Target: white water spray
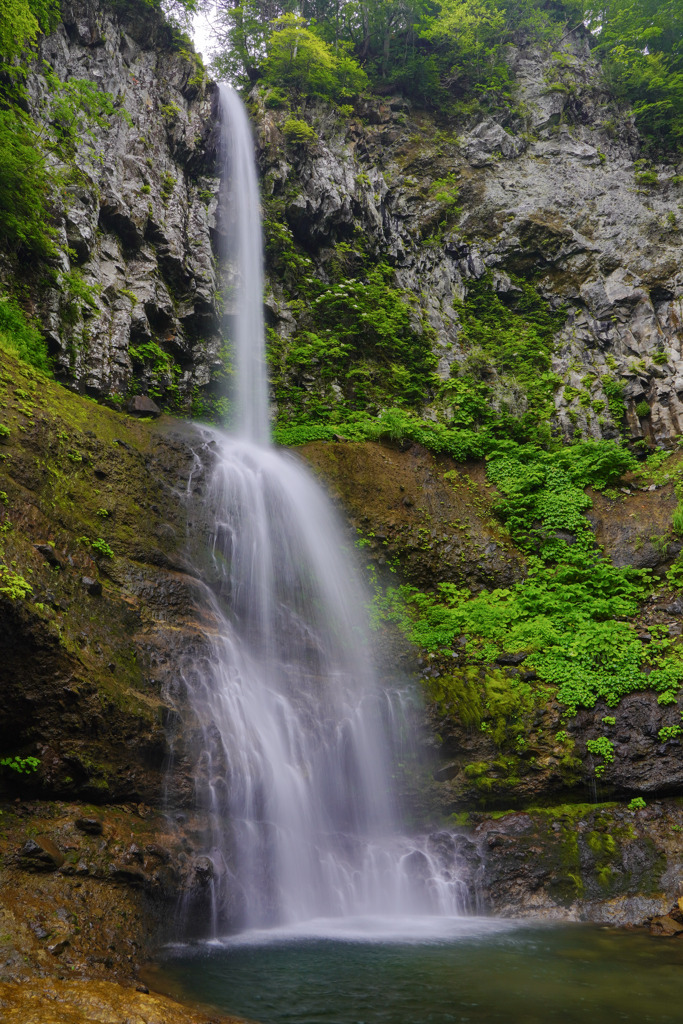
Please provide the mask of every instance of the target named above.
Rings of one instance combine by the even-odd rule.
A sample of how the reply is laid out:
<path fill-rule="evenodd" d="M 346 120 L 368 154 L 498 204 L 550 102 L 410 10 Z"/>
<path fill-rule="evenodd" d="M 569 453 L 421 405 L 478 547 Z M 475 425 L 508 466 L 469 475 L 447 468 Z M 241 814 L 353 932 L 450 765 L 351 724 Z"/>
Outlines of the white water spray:
<path fill-rule="evenodd" d="M 221 103 L 224 164 L 223 199 L 230 240 L 225 256 L 231 291 L 237 409 L 236 437 L 205 429 L 204 440 L 213 463 L 207 500 L 213 528 L 214 613 L 219 626 L 210 658 L 193 661 L 183 677 L 202 732 L 203 749 L 197 771 L 197 795 L 211 815 L 212 933 L 219 934 L 230 923 L 245 928 L 293 926 L 315 919 L 458 913 L 462 898 L 461 886 L 451 871 L 453 838 L 447 835 L 418 840 L 401 836 L 390 770 L 393 748 L 391 703 L 375 681 L 365 633 L 366 598 L 351 568 L 352 558 L 324 495 L 295 459 L 269 448 L 262 306 L 261 234 L 253 145 L 246 115 L 237 94 L 222 86 Z"/>

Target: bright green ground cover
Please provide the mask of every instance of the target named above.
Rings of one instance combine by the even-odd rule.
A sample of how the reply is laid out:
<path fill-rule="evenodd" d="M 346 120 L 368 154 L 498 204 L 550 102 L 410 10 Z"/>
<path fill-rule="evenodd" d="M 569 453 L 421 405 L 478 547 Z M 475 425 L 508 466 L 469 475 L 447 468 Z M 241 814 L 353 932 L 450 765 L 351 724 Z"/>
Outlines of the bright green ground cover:
<path fill-rule="evenodd" d="M 654 584 L 651 571 L 614 567 L 601 553 L 584 512 L 592 503 L 584 488 L 589 485 L 604 487 L 637 464 L 630 454 L 614 442 L 583 442 L 551 452 L 532 445 L 518 446 L 508 440 L 488 455 L 488 475 L 501 493 L 494 510 L 517 545 L 528 553 L 528 576 L 510 588 L 485 590 L 475 595 L 452 584 L 440 584 L 435 594 L 426 594 L 406 585 L 389 589 L 386 596 L 378 598 L 378 615 L 394 620 L 415 645 L 432 652 L 450 652 L 457 638 L 466 637 L 463 657 L 467 664 L 485 666 L 504 653 L 525 653 L 524 670 L 533 670 L 542 684 L 551 684 L 571 713 L 579 706 L 592 707 L 600 699 L 614 707 L 627 692 L 655 689 L 662 704 L 671 703 L 683 682 L 683 652 L 678 641 L 668 636 L 668 627 L 650 627 L 651 641 L 643 645 L 632 621 Z"/>

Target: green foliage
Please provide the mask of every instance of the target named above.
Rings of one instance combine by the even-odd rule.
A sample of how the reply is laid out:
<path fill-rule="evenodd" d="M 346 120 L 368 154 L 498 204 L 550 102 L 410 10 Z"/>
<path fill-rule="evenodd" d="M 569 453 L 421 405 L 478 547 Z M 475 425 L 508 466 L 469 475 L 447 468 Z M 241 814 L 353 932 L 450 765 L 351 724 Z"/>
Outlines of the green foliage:
<path fill-rule="evenodd" d="M 181 111 L 177 104 L 173 102 L 166 104 L 161 104 L 160 111 L 164 120 L 165 121 L 171 124 L 179 118 Z"/>
<path fill-rule="evenodd" d="M 275 217 L 276 202 L 266 223 L 267 262 L 293 296 L 289 303 L 298 320 L 298 330 L 286 339 L 270 331 L 270 356 L 276 396 L 283 420 L 283 431 L 276 434 L 283 444 L 338 434 L 421 442 L 432 451 L 447 452 L 456 458 L 483 457 L 501 436 L 545 442 L 550 438 L 549 420 L 554 410 L 553 393 L 559 381 L 549 368 L 555 335 L 564 321 L 564 311 L 552 312 L 530 284 L 520 279 L 509 302 L 503 302 L 486 282 L 472 282 L 467 298 L 457 309 L 462 326 L 460 337 L 469 354 L 446 381 L 437 378 L 432 331 L 414 297 L 393 287 L 393 271 L 385 264 L 371 266 L 360 244 L 338 243 L 325 266 L 332 283 L 313 278 L 311 260 L 298 251 L 288 227 Z M 441 422 L 421 422 L 410 410 L 424 406 L 429 400 L 442 410 Z M 438 180 L 439 189 L 454 186 L 451 177 Z M 444 192 L 450 202 L 456 194 Z"/>
<path fill-rule="evenodd" d="M 143 392 L 156 399 L 166 398 L 172 405 L 178 401 L 178 385 L 177 380 L 180 374 L 180 368 L 173 360 L 169 354 L 162 349 L 156 341 L 151 340 L 129 348 L 129 353 L 134 369 L 130 387 L 132 393 Z"/>
<path fill-rule="evenodd" d="M 383 262 L 367 268 L 362 263 L 340 282 L 329 284 L 304 274 L 308 268 L 303 259 L 285 247 L 282 231 L 275 234 L 276 264 L 284 267 L 286 277 L 290 266 L 297 269 L 299 298 L 293 303 L 299 315 L 298 329 L 290 338 L 282 338 L 271 331 L 269 348 L 276 397 L 287 426 L 297 423 L 347 421 L 350 414 L 373 412 L 389 405 L 420 406 L 428 395 L 436 360 L 432 350 L 433 331 L 418 317 L 414 297 L 393 286 L 393 270 Z M 338 246 L 338 260 L 352 259 L 343 246 Z M 316 377 L 317 387 L 310 388 L 311 373 Z M 268 246 L 270 256 L 275 246 L 271 241 Z"/>
<path fill-rule="evenodd" d="M 129 347 L 129 355 L 133 364 L 134 372 L 130 385 L 132 393 L 139 393 L 141 389 L 155 399 L 164 399 L 171 408 L 177 408 L 180 401 L 178 379 L 181 373 L 181 368 L 168 353 L 164 351 L 156 341 L 151 340 Z M 196 404 L 192 411 L 194 417 L 215 419 L 208 406 L 201 411 Z M 216 377 L 216 381 L 219 385 L 223 374 L 219 371 Z"/>
<path fill-rule="evenodd" d="M 413 643 L 426 650 L 450 655 L 458 638 L 457 655 L 469 664 L 488 665 L 501 655 L 524 654 L 524 668 L 533 670 L 542 683 L 554 686 L 559 700 L 573 713 L 578 706 L 593 707 L 599 699 L 614 707 L 626 693 L 650 688 L 660 695 L 660 702 L 668 703 L 683 684 L 683 653 L 677 641 L 668 637 L 668 627 L 652 627 L 652 641 L 644 646 L 629 619 L 633 617 L 652 586 L 650 571 L 615 567 L 602 556 L 584 513 L 592 504 L 584 489 L 587 485 L 605 487 L 636 466 L 631 454 L 614 442 L 585 441 L 550 452 L 532 444 L 520 445 L 509 440 L 492 442 L 488 457 L 488 475 L 501 494 L 494 511 L 507 528 L 514 542 L 528 553 L 528 576 L 510 588 L 481 591 L 477 596 L 452 584 L 441 584 L 431 596 L 409 587 L 393 588 L 377 611 L 396 622 Z"/>
<path fill-rule="evenodd" d="M 586 740 L 586 747 L 589 753 L 603 758 L 603 762 L 595 767 L 594 772 L 597 777 L 603 776 L 606 765 L 614 761 L 614 744 L 606 737 L 600 737 L 594 740 Z"/>
<path fill-rule="evenodd" d="M 60 9 L 58 0 L 3 0 L 0 19 L 0 55 L 5 63 L 10 64 L 25 54 L 26 50 L 32 46 L 40 32 L 47 33 L 55 26 L 59 19 Z"/>
<path fill-rule="evenodd" d="M 469 283 L 466 301 L 457 307 L 462 326 L 460 341 L 470 352 L 464 365 L 453 367 L 451 379 L 442 385 L 441 394 L 453 408 L 453 424 L 470 427 L 495 422 L 508 426 L 515 436 L 538 435 L 538 427 L 547 421 L 553 409 L 553 394 L 560 382 L 550 368 L 555 336 L 565 322 L 565 311 L 552 312 L 530 284 L 521 279 L 513 280 L 516 290 L 506 302 L 492 290 L 490 280 Z M 489 383 L 492 368 L 498 378 L 497 386 Z"/>
<path fill-rule="evenodd" d="M 455 219 L 461 211 L 461 209 L 458 204 L 458 195 L 459 191 L 455 174 L 451 173 L 445 177 L 434 180 L 431 185 L 430 190 L 431 197 L 443 207 L 444 214 L 449 221 Z"/>
<path fill-rule="evenodd" d="M 296 95 L 313 95 L 340 99 L 349 97 L 361 91 L 367 85 L 367 76 L 354 59 L 349 56 L 344 45 L 336 49 L 328 44 L 317 34 L 306 26 L 305 18 L 289 13 L 273 20 L 266 44 L 267 57 L 263 68 L 265 80 L 271 85 L 288 87 Z"/>
<path fill-rule="evenodd" d="M 580 550 L 588 558 L 593 544 L 590 526 L 583 513 L 592 503 L 584 491 L 587 486 L 603 489 L 614 483 L 625 473 L 637 469 L 637 463 L 627 450 L 616 443 L 602 439 L 598 441 L 584 441 L 549 452 L 536 444 L 520 445 L 508 440 L 496 442 L 489 455 L 488 475 L 496 483 L 502 495 L 496 510 L 517 544 L 525 550 L 540 553 L 546 560 L 568 555 L 566 540 L 558 538 L 558 530 L 573 535 L 575 553 Z"/>
<path fill-rule="evenodd" d="M 580 558 L 570 550 L 566 559 L 554 567 L 531 558 L 527 579 L 511 588 L 483 592 L 475 596 L 450 584 L 441 584 L 436 598 L 406 587 L 390 595 L 393 605 L 386 613 L 397 620 L 413 643 L 428 650 L 449 652 L 457 636 L 467 637 L 464 655 L 469 662 L 489 663 L 503 653 L 526 653 L 525 667 L 535 670 L 541 680 L 556 687 L 558 699 L 573 711 L 579 706 L 592 707 L 599 698 L 615 706 L 626 693 L 646 689 L 668 692 L 683 684 L 683 660 L 671 640 L 664 634 L 644 649 L 633 626 L 621 619 L 634 613 L 646 592 L 647 576 L 637 571 L 618 569 L 596 559 Z M 395 601 L 403 608 L 398 613 Z"/>
<path fill-rule="evenodd" d="M 672 530 L 679 536 L 683 536 L 683 506 L 679 503 L 673 513 L 672 522 Z"/>
<path fill-rule="evenodd" d="M 289 98 L 286 92 L 281 87 L 273 86 L 266 94 L 264 98 L 264 104 L 267 109 L 276 109 L 287 108 L 289 105 Z"/>
<path fill-rule="evenodd" d="M 10 428 L 4 424 L 0 424 L 0 439 L 4 440 L 10 436 L 11 432 Z"/>
<path fill-rule="evenodd" d="M 509 55 L 510 46 L 533 46 L 554 54 L 547 77 L 547 92 L 558 91 L 571 98 L 577 88 L 570 57 L 561 47 L 566 37 L 584 21 L 592 28 L 592 44 L 603 58 L 605 84 L 618 99 L 631 103 L 638 126 L 649 146 L 681 147 L 683 135 L 683 5 L 680 0 L 619 0 L 587 8 L 576 0 L 441 0 L 433 4 L 423 0 L 365 0 L 361 3 L 305 0 L 295 11 L 289 4 L 266 4 L 261 0 L 244 0 L 238 5 L 218 0 L 219 53 L 213 64 L 216 73 L 248 89 L 260 77 L 271 87 L 297 98 L 314 95 L 338 99 L 374 86 L 380 94 L 400 90 L 426 105 L 467 118 L 492 110 L 520 123 L 524 113 L 518 105 Z M 657 183 L 646 170 L 641 183 L 648 187 Z"/>
<path fill-rule="evenodd" d="M 318 137 L 314 129 L 302 120 L 294 118 L 288 118 L 283 125 L 283 133 L 287 141 L 292 144 L 304 145 L 308 143 L 313 143 L 317 141 Z"/>
<path fill-rule="evenodd" d="M 108 543 L 101 538 L 91 541 L 91 547 L 94 551 L 103 556 L 110 559 L 114 557 L 114 552 Z"/>
<path fill-rule="evenodd" d="M 641 401 L 636 404 L 635 409 L 636 415 L 641 419 L 648 417 L 650 415 L 651 409 L 650 405 L 645 401 Z"/>
<path fill-rule="evenodd" d="M 430 105 L 448 110 L 459 102 L 468 113 L 477 108 L 515 110 L 509 63 L 506 59 L 507 47 L 523 38 L 545 46 L 559 37 L 568 15 L 577 5 L 567 2 L 549 5 L 539 0 L 443 0 L 435 6 L 422 0 L 389 3 L 378 0 L 337 4 L 304 2 L 295 15 L 288 5 L 268 5 L 259 0 L 244 0 L 236 6 L 221 1 L 218 6 L 220 52 L 214 62 L 214 71 L 246 88 L 260 77 L 270 86 L 289 90 L 295 97 L 315 95 L 342 99 L 375 84 L 384 92 L 398 88 Z"/>
<path fill-rule="evenodd" d="M 603 58 L 606 80 L 616 95 L 632 104 L 638 128 L 653 151 L 662 146 L 680 149 L 683 144 L 683 49 L 680 42 L 683 37 L 683 3 L 679 0 L 616 0 L 610 4 L 602 4 L 588 10 L 588 17 L 598 49 Z M 656 172 L 646 171 L 637 176 L 643 178 L 642 184 L 651 185 L 656 183 Z"/>
<path fill-rule="evenodd" d="M 13 772 L 19 774 L 32 774 L 37 770 L 41 763 L 40 759 L 33 756 L 29 756 L 24 758 L 17 756 L 0 758 L 0 765 L 11 770 Z"/>
<path fill-rule="evenodd" d="M 676 738 L 682 734 L 683 734 L 683 728 L 679 725 L 674 725 L 672 726 L 666 726 L 659 729 L 658 734 L 660 741 L 664 742 Z"/>
<path fill-rule="evenodd" d="M 49 90 L 44 113 L 48 118 L 52 132 L 48 145 L 64 160 L 74 159 L 78 146 L 89 139 L 91 145 L 96 137 L 95 128 L 108 129 L 118 115 L 131 124 L 130 117 L 125 109 L 118 107 L 113 96 L 87 79 L 70 78 L 63 82 L 57 76 L 47 62 L 43 62 L 43 73 Z"/>
<path fill-rule="evenodd" d="M 5 565 L 0 564 L 0 594 L 12 600 L 23 600 L 33 592 L 33 588 L 29 582 L 22 576 Z"/>
<path fill-rule="evenodd" d="M 44 61 L 41 69 L 47 88 L 37 96 L 44 124 L 37 123 L 27 112 L 26 79 L 29 64 L 35 58 L 31 47 L 40 31 L 49 32 L 59 20 L 60 8 L 57 0 L 4 0 L 0 22 L 0 56 L 3 60 L 3 74 L 0 87 L 0 245 L 10 256 L 46 259 L 55 255 L 54 232 L 50 222 L 52 205 L 62 194 L 68 179 L 79 179 L 81 172 L 72 162 L 78 145 L 94 138 L 93 127 L 108 127 L 114 115 L 128 117 L 124 110 L 118 110 L 112 96 L 90 81 L 74 78 L 62 82 Z M 57 159 L 48 161 L 47 154 L 53 154 Z M 59 164 L 71 164 L 68 170 Z"/>
<path fill-rule="evenodd" d="M 643 809 L 646 807 L 646 801 L 641 797 L 633 797 L 629 802 L 627 806 L 628 810 L 635 812 L 635 811 Z"/>
<path fill-rule="evenodd" d="M 174 191 L 176 184 L 176 178 L 169 172 L 165 172 L 161 178 L 161 197 L 163 205 L 167 205 Z"/>
<path fill-rule="evenodd" d="M 615 425 L 620 426 L 626 413 L 626 408 L 623 397 L 625 382 L 617 379 L 608 374 L 604 374 L 600 378 L 603 389 L 607 398 L 609 411 Z"/>
<path fill-rule="evenodd" d="M 64 301 L 62 308 L 62 319 L 64 323 L 73 326 L 89 310 L 97 310 L 97 298 L 101 292 L 101 284 L 89 285 L 85 280 L 81 271 L 76 267 L 67 272 L 63 272 L 60 276 L 60 285 L 62 290 Z"/>
<path fill-rule="evenodd" d="M 0 151 L 2 155 L 0 162 L 0 244 L 5 251 L 18 255 L 24 254 L 46 258 L 54 253 L 53 231 L 49 224 L 48 197 L 52 189 L 54 173 L 48 170 L 37 127 L 31 118 L 18 105 L 0 110 Z"/>
<path fill-rule="evenodd" d="M 333 440 L 342 435 L 346 440 L 365 441 L 417 442 L 436 454 L 447 454 L 456 459 L 481 458 L 486 454 L 490 438 L 485 434 L 462 430 L 450 430 L 441 424 L 423 420 L 409 411 L 401 408 L 389 407 L 375 417 L 362 413 L 348 413 L 335 421 L 326 423 L 316 422 L 289 423 L 284 419 L 275 426 L 274 435 L 276 443 L 288 446 L 296 446 L 319 440 Z"/>
<path fill-rule="evenodd" d="M 29 322 L 21 307 L 11 298 L 7 296 L 0 296 L 0 348 L 18 356 L 26 362 L 45 373 L 50 373 L 50 362 L 46 344 L 41 332 Z"/>

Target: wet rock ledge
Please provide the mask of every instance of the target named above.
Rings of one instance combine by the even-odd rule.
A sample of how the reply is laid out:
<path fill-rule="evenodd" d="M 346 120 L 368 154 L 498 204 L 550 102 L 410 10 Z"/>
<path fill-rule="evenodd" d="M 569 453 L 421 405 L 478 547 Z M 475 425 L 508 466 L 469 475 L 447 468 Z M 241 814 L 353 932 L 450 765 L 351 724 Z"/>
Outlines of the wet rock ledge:
<path fill-rule="evenodd" d="M 206 881 L 202 872 L 202 823 L 190 817 L 171 821 L 144 805 L 103 806 L 53 802 L 19 802 L 0 806 L 0 1018 L 5 1022 L 39 1021 L 43 1024 L 76 1024 L 133 1020 L 145 1024 L 207 1024 L 228 1021 L 225 1017 L 177 1003 L 150 992 L 137 974 L 165 938 L 171 938 L 178 919 L 174 916 L 183 892 L 189 895 Z"/>
<path fill-rule="evenodd" d="M 4 1024 L 28 1024 L 33 1021 L 48 1024 L 111 1024 L 133 1020 L 138 1024 L 243 1024 L 238 1018 L 224 1016 L 184 1006 L 162 995 L 143 992 L 113 982 L 51 979 L 36 988 L 35 984 L 12 985 L 0 982 L 0 1010 Z"/>

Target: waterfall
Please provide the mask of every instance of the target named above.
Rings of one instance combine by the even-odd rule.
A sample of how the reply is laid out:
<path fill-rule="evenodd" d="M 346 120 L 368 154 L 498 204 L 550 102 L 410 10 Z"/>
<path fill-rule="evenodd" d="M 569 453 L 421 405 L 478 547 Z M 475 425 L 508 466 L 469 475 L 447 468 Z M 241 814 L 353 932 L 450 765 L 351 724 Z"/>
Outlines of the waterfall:
<path fill-rule="evenodd" d="M 224 164 L 222 200 L 228 242 L 224 257 L 230 292 L 228 323 L 235 354 L 236 429 L 233 435 L 202 427 L 202 461 L 210 468 L 205 500 L 211 524 L 212 603 L 217 629 L 210 635 L 210 656 L 190 658 L 181 673 L 202 736 L 196 776 L 197 797 L 212 821 L 207 850 L 211 863 L 211 932 L 218 934 L 228 926 L 254 928 L 357 915 L 454 914 L 461 903 L 460 885 L 452 872 L 452 836 L 412 839 L 401 834 L 391 767 L 394 743 L 391 699 L 377 686 L 365 628 L 367 598 L 353 570 L 353 556 L 325 496 L 296 459 L 269 446 L 262 305 L 263 287 L 258 191 L 249 123 L 236 92 L 220 87 Z"/>
<path fill-rule="evenodd" d="M 246 111 L 237 93 L 225 85 L 220 85 L 222 175 L 220 197 L 224 239 L 223 264 L 228 270 L 226 302 L 231 310 L 229 330 L 233 344 L 236 379 L 233 395 L 237 412 L 234 423 L 237 436 L 265 445 L 269 438 L 268 415 L 268 393 L 265 354 L 265 337 L 263 311 L 263 255 L 259 192 L 251 130 Z"/>

